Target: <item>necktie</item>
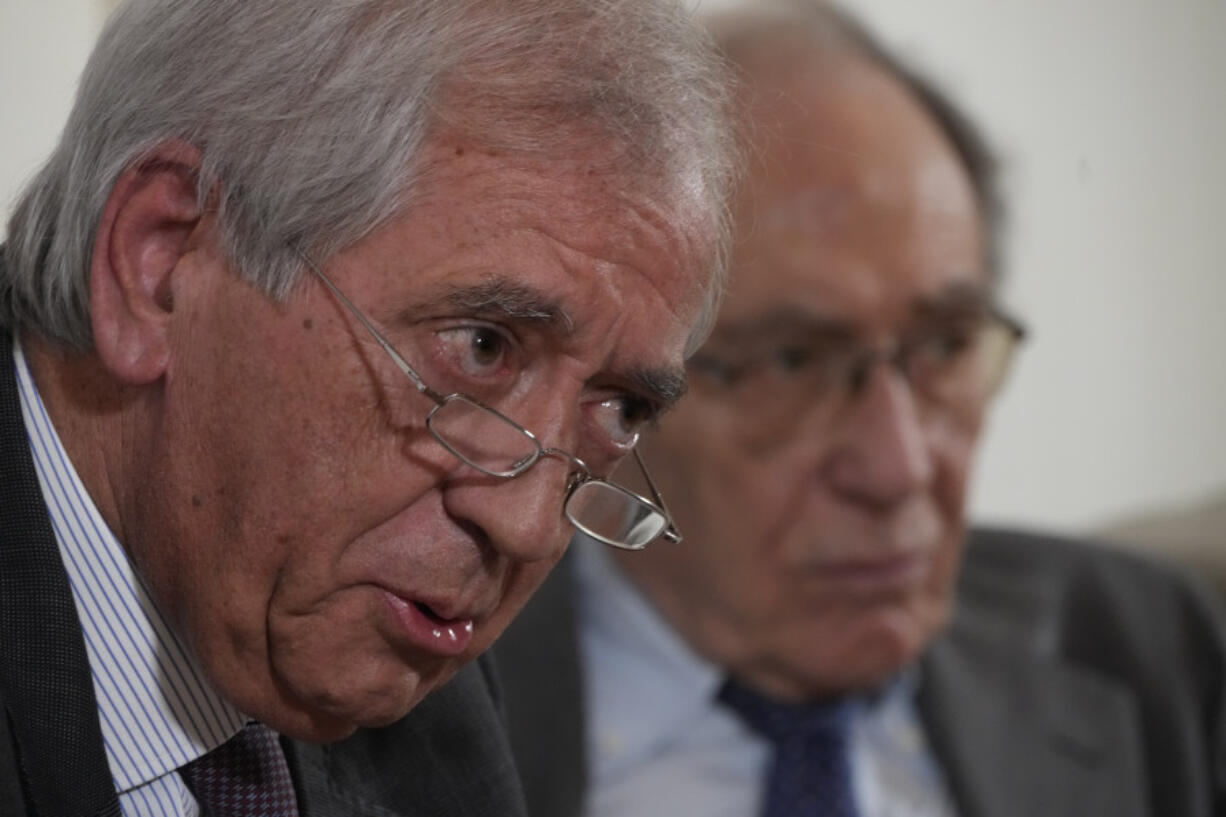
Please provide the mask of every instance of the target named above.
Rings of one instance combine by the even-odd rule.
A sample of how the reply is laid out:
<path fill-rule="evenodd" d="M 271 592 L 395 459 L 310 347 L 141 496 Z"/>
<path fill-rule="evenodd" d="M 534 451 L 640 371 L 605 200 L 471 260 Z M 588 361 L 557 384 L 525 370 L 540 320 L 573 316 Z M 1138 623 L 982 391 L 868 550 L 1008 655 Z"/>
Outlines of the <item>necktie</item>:
<path fill-rule="evenodd" d="M 297 802 L 285 757 L 275 733 L 265 725 L 252 721 L 228 741 L 180 770 L 182 777 L 199 802 L 205 817 L 298 817 Z"/>
<path fill-rule="evenodd" d="M 810 704 L 790 704 L 772 700 L 728 680 L 719 693 L 720 701 L 735 711 L 750 728 L 771 742 L 774 750 L 762 817 L 856 817 L 849 750 L 852 702 L 846 699 Z"/>

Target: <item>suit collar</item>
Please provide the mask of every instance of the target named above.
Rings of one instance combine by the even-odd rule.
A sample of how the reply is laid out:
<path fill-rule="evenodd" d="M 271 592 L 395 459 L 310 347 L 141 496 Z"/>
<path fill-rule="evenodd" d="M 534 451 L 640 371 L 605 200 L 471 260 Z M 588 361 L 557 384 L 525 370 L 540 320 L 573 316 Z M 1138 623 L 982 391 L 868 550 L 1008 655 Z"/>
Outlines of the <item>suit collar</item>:
<path fill-rule="evenodd" d="M 28 797 L 41 817 L 119 814 L 118 804 L 103 747 L 87 656 L 71 592 L 37 481 L 19 405 L 12 356 L 12 339 L 6 330 L 0 329 L 0 564 L 0 642 L 6 646 L 0 661 L 0 698 L 4 699 Z"/>
<path fill-rule="evenodd" d="M 1006 642 L 991 641 L 955 628 L 931 647 L 924 661 L 919 700 L 921 714 L 962 815 L 973 817 L 1080 817 L 1086 814 L 1142 815 L 1147 801 L 1137 714 L 1126 691 L 1104 679 L 1051 658 L 1020 660 Z"/>
<path fill-rule="evenodd" d="M 281 739 L 296 787 L 301 817 L 409 817 L 443 815 L 450 817 L 520 817 L 526 813 L 522 792 L 503 729 L 503 717 L 492 694 L 490 669 L 484 656 L 461 669 L 448 683 L 430 693 L 408 715 L 385 727 L 360 729 L 343 741 L 322 745 Z"/>

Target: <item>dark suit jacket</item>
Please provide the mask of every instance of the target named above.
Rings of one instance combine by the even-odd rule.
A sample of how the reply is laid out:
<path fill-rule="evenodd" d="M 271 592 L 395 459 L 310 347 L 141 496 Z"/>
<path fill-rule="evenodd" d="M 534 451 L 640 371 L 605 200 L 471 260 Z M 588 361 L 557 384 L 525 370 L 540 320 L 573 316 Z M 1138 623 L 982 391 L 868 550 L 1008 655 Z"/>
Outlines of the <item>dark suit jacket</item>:
<path fill-rule="evenodd" d="M 18 402 L 9 335 L 0 328 L 0 713 L 0 815 L 7 817 L 84 817 L 120 814 L 104 752 L 85 647 L 70 590 L 37 481 Z M 485 658 L 430 696 L 401 721 L 380 730 L 360 730 L 349 739 L 327 746 L 283 740 L 303 817 L 343 816 L 510 817 L 524 814 L 523 800 L 503 728 L 501 703 Z"/>
<path fill-rule="evenodd" d="M 929 649 L 921 665 L 918 709 L 962 817 L 1206 817 L 1226 814 L 1226 622 L 1219 599 L 1163 569 L 1108 549 L 1016 532 L 979 529 L 972 534 L 959 585 L 959 604 L 951 627 Z M 582 677 L 568 564 L 565 560 L 496 647 L 511 725 L 511 737 L 533 817 L 578 817 L 583 802 L 586 772 Z"/>

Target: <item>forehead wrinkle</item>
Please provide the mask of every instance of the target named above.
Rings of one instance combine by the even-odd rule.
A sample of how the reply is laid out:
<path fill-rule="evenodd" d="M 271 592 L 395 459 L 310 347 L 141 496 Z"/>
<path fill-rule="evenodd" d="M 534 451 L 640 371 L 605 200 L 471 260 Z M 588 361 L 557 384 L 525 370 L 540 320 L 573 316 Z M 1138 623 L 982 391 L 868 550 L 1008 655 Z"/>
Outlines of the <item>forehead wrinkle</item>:
<path fill-rule="evenodd" d="M 504 279 L 492 279 L 479 283 L 454 289 L 445 295 L 445 301 L 457 309 L 478 313 L 496 313 L 510 320 L 547 324 L 562 331 L 563 335 L 572 335 L 575 329 L 574 321 L 556 299 L 520 282 Z"/>

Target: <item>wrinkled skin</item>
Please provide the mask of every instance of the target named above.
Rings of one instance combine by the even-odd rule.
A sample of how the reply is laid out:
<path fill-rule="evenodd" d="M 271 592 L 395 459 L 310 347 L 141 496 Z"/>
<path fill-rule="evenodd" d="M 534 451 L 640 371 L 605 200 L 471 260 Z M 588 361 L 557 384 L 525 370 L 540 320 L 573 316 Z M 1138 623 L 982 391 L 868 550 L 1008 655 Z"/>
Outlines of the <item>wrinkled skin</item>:
<path fill-rule="evenodd" d="M 947 621 L 963 538 L 965 494 L 983 406 L 959 411 L 925 410 L 896 369 L 874 367 L 855 401 L 833 416 L 815 408 L 768 421 L 771 394 L 749 411 L 695 377 L 688 397 L 648 440 L 649 464 L 685 536 L 684 544 L 619 558 L 620 565 L 698 652 L 754 686 L 787 700 L 812 698 L 878 685 L 918 655 Z M 813 59 L 804 65 L 768 54 L 749 61 L 751 112 L 759 139 L 749 181 L 737 201 L 733 285 L 708 348 L 735 351 L 738 343 L 788 322 L 835 324 L 870 345 L 887 343 L 904 331 L 922 306 L 952 291 L 986 290 L 982 229 L 970 180 L 951 147 L 915 101 L 882 71 L 847 56 Z"/>
<path fill-rule="evenodd" d="M 99 358 L 68 363 L 31 338 L 31 363 L 85 484 L 150 587 L 155 600 L 223 695 L 248 714 L 295 738 L 326 741 L 398 718 L 491 644 L 562 553 L 572 531 L 562 512 L 568 465 L 549 457 L 515 480 L 497 481 L 457 462 L 424 429 L 432 401 L 422 396 L 331 293 L 309 273 L 286 303 L 277 303 L 238 278 L 223 259 L 211 215 L 192 212 L 190 149 L 159 157 L 118 188 L 94 258 L 94 316 Z M 613 444 L 636 405 L 662 398 L 644 384 L 683 377 L 683 351 L 709 282 L 710 239 L 699 201 L 643 196 L 588 161 L 539 160 L 493 155 L 439 138 L 428 149 L 429 174 L 408 211 L 321 265 L 430 385 L 445 394 L 462 390 L 488 401 L 551 445 L 580 456 L 598 473 L 607 473 L 626 451 Z M 68 397 L 73 376 L 111 389 L 88 427 Z"/>

